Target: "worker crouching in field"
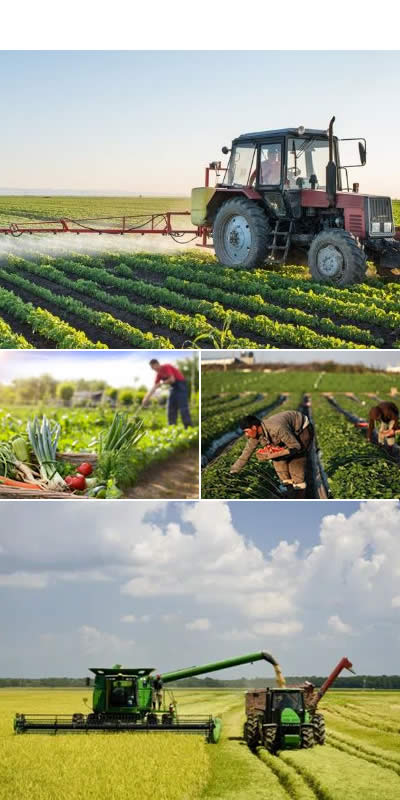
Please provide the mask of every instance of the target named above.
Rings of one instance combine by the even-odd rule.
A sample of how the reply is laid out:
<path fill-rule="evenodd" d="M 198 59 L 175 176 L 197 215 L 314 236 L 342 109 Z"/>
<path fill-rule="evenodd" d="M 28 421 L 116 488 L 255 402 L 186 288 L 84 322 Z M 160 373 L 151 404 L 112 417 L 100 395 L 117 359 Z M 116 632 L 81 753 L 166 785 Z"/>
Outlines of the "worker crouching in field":
<path fill-rule="evenodd" d="M 375 428 L 375 424 L 380 422 L 378 434 L 378 440 L 380 444 L 386 443 L 390 446 L 395 445 L 395 437 L 394 432 L 399 428 L 399 409 L 393 402 L 382 402 L 369 410 L 369 415 L 368 438 L 371 442 L 373 432 Z"/>
<path fill-rule="evenodd" d="M 187 384 L 184 375 L 177 368 L 170 364 L 161 365 L 157 359 L 153 359 L 149 362 L 152 369 L 157 373 L 154 385 L 142 400 L 142 406 L 146 407 L 150 399 L 161 383 L 170 385 L 170 390 L 167 409 L 168 419 L 168 425 L 174 425 L 177 423 L 178 411 L 179 411 L 185 428 L 192 426 L 189 403 Z"/>
<path fill-rule="evenodd" d="M 230 473 L 238 473 L 245 466 L 249 459 L 258 449 L 269 445 L 285 447 L 289 450 L 289 454 L 271 460 L 281 483 L 287 487 L 289 497 L 299 499 L 305 497 L 307 454 L 312 444 L 314 433 L 313 427 L 306 416 L 299 411 L 288 410 L 262 419 L 252 415 L 245 417 L 241 420 L 240 425 L 248 440 L 242 453 L 231 468 Z"/>

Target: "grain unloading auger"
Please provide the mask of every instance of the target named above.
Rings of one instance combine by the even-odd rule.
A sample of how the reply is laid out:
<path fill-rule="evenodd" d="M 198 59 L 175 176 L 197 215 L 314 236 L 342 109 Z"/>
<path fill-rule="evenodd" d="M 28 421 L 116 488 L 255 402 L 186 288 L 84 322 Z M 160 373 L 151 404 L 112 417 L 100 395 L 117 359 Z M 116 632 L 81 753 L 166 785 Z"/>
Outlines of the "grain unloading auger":
<path fill-rule="evenodd" d="M 323 715 L 317 711 L 318 704 L 344 668 L 353 672 L 351 662 L 344 656 L 318 690 L 308 681 L 298 687 L 273 688 L 263 689 L 246 692 L 246 721 L 244 727 L 244 739 L 252 750 L 260 746 L 272 753 L 287 749 L 310 748 L 316 744 L 325 745 L 325 723 Z"/>
<path fill-rule="evenodd" d="M 25 233 L 140 235 L 154 234 L 171 237 L 176 242 L 186 244 L 200 237 L 202 247 L 213 247 L 219 263 L 224 266 L 250 269 L 268 264 L 308 263 L 313 280 L 342 287 L 365 280 L 367 261 L 372 261 L 381 275 L 397 273 L 400 267 L 400 227 L 395 228 L 391 197 L 360 194 L 358 182 L 349 186 L 348 169 L 366 165 L 366 143 L 364 138 L 339 140 L 333 133 L 334 116 L 326 130 L 295 127 L 242 134 L 233 140 L 230 148 L 224 146 L 221 151 L 230 158 L 225 168 L 220 161 L 212 161 L 206 169 L 204 186 L 192 190 L 191 211 L 161 213 L 98 219 L 64 219 L 16 223 L 0 228 L 0 233 L 18 237 Z M 340 141 L 358 141 L 357 163 L 342 164 Z M 216 173 L 215 187 L 210 185 L 210 173 Z M 191 215 L 192 226 L 184 224 Z"/>
<path fill-rule="evenodd" d="M 14 729 L 16 733 L 34 732 L 54 733 L 63 732 L 174 732 L 203 734 L 209 743 L 218 743 L 221 731 L 221 719 L 212 715 L 191 717 L 178 713 L 177 705 L 172 696 L 170 702 L 166 703 L 165 691 L 162 691 L 162 701 L 158 704 L 155 692 L 155 685 L 158 679 L 162 686 L 182 679 L 262 660 L 266 661 L 273 665 L 278 685 L 284 687 L 285 683 L 279 664 L 269 653 L 263 651 L 221 661 L 156 675 L 153 668 L 122 668 L 119 664 L 112 668 L 91 668 L 91 672 L 95 674 L 93 694 L 93 708 L 90 714 L 77 713 L 70 715 L 36 715 L 17 714 L 14 721 Z M 155 705 L 162 705 L 157 711 Z"/>

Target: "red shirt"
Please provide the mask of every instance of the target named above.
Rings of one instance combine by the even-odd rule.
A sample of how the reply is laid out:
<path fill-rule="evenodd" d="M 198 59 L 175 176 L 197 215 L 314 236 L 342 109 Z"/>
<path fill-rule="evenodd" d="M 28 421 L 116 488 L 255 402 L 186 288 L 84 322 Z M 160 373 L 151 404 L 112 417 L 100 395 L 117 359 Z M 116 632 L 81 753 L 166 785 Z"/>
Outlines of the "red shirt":
<path fill-rule="evenodd" d="M 184 381 L 185 379 L 183 374 L 174 366 L 169 364 L 166 364 L 161 366 L 160 370 L 158 372 L 155 380 L 155 384 L 157 384 L 162 380 L 164 380 L 173 376 L 175 379 L 175 381 Z"/>

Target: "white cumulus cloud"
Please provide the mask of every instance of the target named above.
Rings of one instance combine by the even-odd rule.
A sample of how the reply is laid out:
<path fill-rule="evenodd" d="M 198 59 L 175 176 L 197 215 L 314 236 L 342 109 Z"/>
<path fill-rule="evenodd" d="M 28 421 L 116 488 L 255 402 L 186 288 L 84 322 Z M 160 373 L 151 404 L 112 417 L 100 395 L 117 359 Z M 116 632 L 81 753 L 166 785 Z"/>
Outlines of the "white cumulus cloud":
<path fill-rule="evenodd" d="M 205 631 L 210 630 L 211 624 L 208 618 L 199 618 L 185 624 L 186 629 L 193 631 Z"/>

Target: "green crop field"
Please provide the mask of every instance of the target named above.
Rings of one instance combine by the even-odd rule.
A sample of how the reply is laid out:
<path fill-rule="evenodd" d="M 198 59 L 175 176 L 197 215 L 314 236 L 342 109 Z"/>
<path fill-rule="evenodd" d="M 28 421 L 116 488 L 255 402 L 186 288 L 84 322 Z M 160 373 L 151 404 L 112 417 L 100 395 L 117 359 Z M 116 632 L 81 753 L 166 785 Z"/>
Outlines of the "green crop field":
<path fill-rule="evenodd" d="M 55 239 L 62 244 L 62 236 L 38 237 L 36 248 L 32 249 L 33 237 L 1 238 L 0 273 L 0 348 L 58 347 L 69 348 L 175 348 L 187 347 L 220 348 L 398 348 L 400 344 L 400 284 L 379 279 L 370 268 L 365 283 L 342 289 L 311 282 L 307 267 L 288 266 L 283 268 L 247 270 L 222 268 L 209 251 L 180 249 L 170 240 L 165 238 L 166 253 L 145 252 L 161 244 L 157 235 L 143 240 L 143 252 L 135 252 L 142 240 L 132 237 L 132 251 L 124 236 L 125 252 L 118 252 L 119 237 L 113 237 L 111 254 L 103 249 L 97 256 L 75 252 L 90 240 L 93 249 L 104 240 L 92 236 L 75 237 L 75 251 L 59 256 L 49 255 Z M 0 227 L 9 223 L 61 217 L 83 218 L 189 209 L 189 198 L 0 197 Z M 400 224 L 400 203 L 395 201 L 395 216 Z"/>
<path fill-rule="evenodd" d="M 88 800 L 124 800 L 128 797 L 139 797 L 143 800 L 230 800 L 338 800 L 343 797 L 349 800 L 392 800 L 400 794 L 400 692 L 332 691 L 323 701 L 320 708 L 325 714 L 327 726 L 327 744 L 308 750 L 288 751 L 273 757 L 260 748 L 256 754 L 251 753 L 241 738 L 244 716 L 244 698 L 241 690 L 176 690 L 175 695 L 182 713 L 217 714 L 223 718 L 223 734 L 219 745 L 207 745 L 200 736 L 176 734 L 116 734 L 14 735 L 12 725 L 15 712 L 58 713 L 86 712 L 82 701 L 85 689 L 1 689 L 0 694 L 0 800 L 18 800 L 22 797 L 39 800 L 61 796 L 66 800 L 82 797 Z"/>
<path fill-rule="evenodd" d="M 398 375 L 385 373 L 323 373 L 300 371 L 284 371 L 265 373 L 255 370 L 251 372 L 210 370 L 203 370 L 201 411 L 202 423 L 202 448 L 204 468 L 202 472 L 202 497 L 235 499 L 279 497 L 279 482 L 272 464 L 268 462 L 259 463 L 254 456 L 239 474 L 229 475 L 230 468 L 244 447 L 245 437 L 241 436 L 232 443 L 220 438 L 230 432 L 237 431 L 240 418 L 249 413 L 274 414 L 281 410 L 297 408 L 301 405 L 304 394 L 309 393 L 311 397 L 311 411 L 315 428 L 321 463 L 325 473 L 331 496 L 340 499 L 400 498 L 400 464 L 397 456 L 388 454 L 383 448 L 367 441 L 365 434 L 328 403 L 323 393 L 331 393 L 342 408 L 363 419 L 367 418 L 369 408 L 381 400 L 397 400 L 389 393 L 393 389 L 400 393 L 400 379 Z M 268 409 L 282 393 L 288 395 L 280 406 Z M 353 397 L 345 396 L 353 392 Z"/>

